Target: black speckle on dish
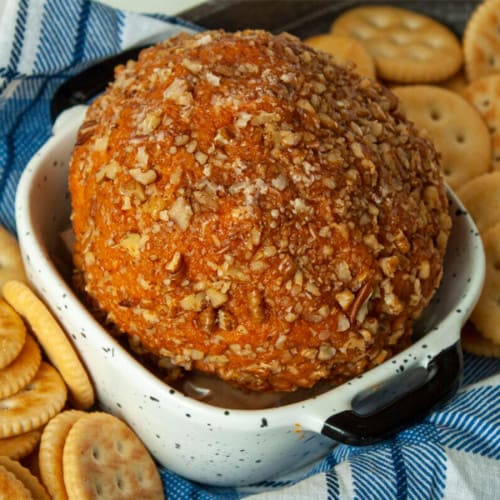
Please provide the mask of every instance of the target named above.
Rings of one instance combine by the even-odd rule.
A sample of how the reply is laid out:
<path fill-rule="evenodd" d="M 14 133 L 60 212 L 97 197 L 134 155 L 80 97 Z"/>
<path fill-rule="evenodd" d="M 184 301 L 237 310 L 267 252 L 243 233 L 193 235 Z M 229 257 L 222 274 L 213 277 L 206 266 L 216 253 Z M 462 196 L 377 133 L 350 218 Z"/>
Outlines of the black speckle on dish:
<path fill-rule="evenodd" d="M 397 362 L 396 358 L 395 360 L 394 358 L 392 361 L 392 364 L 396 364 Z"/>
<path fill-rule="evenodd" d="M 155 402 L 159 402 L 159 399 L 153 396 L 149 396 L 150 400 L 154 401 Z"/>
<path fill-rule="evenodd" d="M 402 373 L 405 369 L 404 365 L 400 365 L 399 370 L 400 368 L 400 370 Z"/>
<path fill-rule="evenodd" d="M 86 334 L 82 331 L 81 330 L 80 335 L 84 338 L 86 338 Z"/>
<path fill-rule="evenodd" d="M 427 344 L 423 344 L 422 347 L 423 349 L 427 349 L 428 347 L 428 345 Z"/>
<path fill-rule="evenodd" d="M 261 424 L 260 427 L 263 428 L 268 426 L 268 423 L 266 418 L 262 418 L 261 420 Z"/>
<path fill-rule="evenodd" d="M 255 459 L 255 463 L 260 463 L 263 461 L 261 459 L 257 459 L 256 461 Z"/>
<path fill-rule="evenodd" d="M 224 415 L 228 416 L 229 414 L 230 416 L 230 411 L 229 410 L 225 410 L 224 413 Z"/>
<path fill-rule="evenodd" d="M 158 434 L 156 434 L 155 437 L 159 439 L 160 439 L 160 435 Z"/>
<path fill-rule="evenodd" d="M 467 212 L 459 208 L 457 208 L 455 212 L 456 217 L 457 216 L 460 216 L 467 215 Z"/>
<path fill-rule="evenodd" d="M 456 308 L 456 312 L 460 314 L 462 311 L 459 307 L 457 310 Z"/>
<path fill-rule="evenodd" d="M 217 473 L 215 474 L 219 477 L 223 477 L 222 473 Z"/>
<path fill-rule="evenodd" d="M 238 451 L 242 453 L 245 452 L 247 451 L 244 449 L 241 449 Z"/>
<path fill-rule="evenodd" d="M 72 332 L 71 337 L 76 340 L 77 336 L 73 333 Z"/>
<path fill-rule="evenodd" d="M 189 417 L 190 419 L 191 415 L 190 413 L 186 413 L 185 415 L 188 419 Z"/>
<path fill-rule="evenodd" d="M 176 449 L 180 449 L 181 447 L 182 446 L 178 443 L 175 443 L 175 447 Z"/>
<path fill-rule="evenodd" d="M 176 391 L 174 389 L 170 389 L 169 392 L 169 393 L 173 395 L 173 393 L 174 395 Z"/>
<path fill-rule="evenodd" d="M 121 403 L 117 402 L 116 401 L 116 405 L 118 408 L 122 408 L 122 407 Z"/>

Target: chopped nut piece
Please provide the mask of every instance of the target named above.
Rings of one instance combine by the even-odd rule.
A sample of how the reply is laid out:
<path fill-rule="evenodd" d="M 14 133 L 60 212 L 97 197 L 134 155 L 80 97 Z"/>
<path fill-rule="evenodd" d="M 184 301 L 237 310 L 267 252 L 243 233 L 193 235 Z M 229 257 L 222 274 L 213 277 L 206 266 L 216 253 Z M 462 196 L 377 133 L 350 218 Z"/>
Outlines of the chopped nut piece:
<path fill-rule="evenodd" d="M 180 304 L 181 308 L 187 311 L 197 311 L 197 312 L 201 310 L 205 301 L 205 292 L 200 292 L 195 294 L 190 294 L 181 299 Z"/>
<path fill-rule="evenodd" d="M 222 330 L 229 331 L 235 329 L 236 323 L 234 317 L 230 312 L 222 308 L 217 311 L 217 321 L 219 326 Z"/>
<path fill-rule="evenodd" d="M 142 122 L 139 124 L 138 131 L 141 134 L 147 135 L 150 134 L 160 125 L 162 117 L 162 111 L 152 111 L 148 112 Z"/>
<path fill-rule="evenodd" d="M 134 168 L 129 171 L 130 175 L 138 182 L 143 185 L 147 185 L 153 183 L 157 178 L 157 173 L 152 169 L 144 171 L 139 168 Z"/>
<path fill-rule="evenodd" d="M 228 300 L 228 296 L 226 293 L 222 293 L 218 290 L 214 288 L 207 288 L 206 293 L 207 297 L 211 304 L 214 308 L 218 308 Z"/>
<path fill-rule="evenodd" d="M 168 211 L 168 214 L 171 219 L 174 220 L 181 230 L 184 231 L 189 227 L 190 220 L 193 215 L 193 211 L 190 205 L 186 201 L 183 197 L 178 197 L 174 203 Z"/>

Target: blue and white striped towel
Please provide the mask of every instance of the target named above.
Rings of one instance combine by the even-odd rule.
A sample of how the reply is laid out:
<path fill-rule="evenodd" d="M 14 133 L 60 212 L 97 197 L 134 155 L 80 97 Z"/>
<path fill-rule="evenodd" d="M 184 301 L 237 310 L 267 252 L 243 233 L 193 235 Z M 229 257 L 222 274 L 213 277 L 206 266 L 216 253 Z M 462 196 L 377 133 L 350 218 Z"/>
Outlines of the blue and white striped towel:
<path fill-rule="evenodd" d="M 417 425 L 380 444 L 364 448 L 339 445 L 324 459 L 301 471 L 243 489 L 215 488 L 192 483 L 166 470 L 161 470 L 167 497 L 171 499 L 235 499 L 250 495 L 263 499 L 340 499 L 354 498 L 477 499 L 500 498 L 500 361 L 466 355 L 463 387 L 452 401 Z M 87 0 L 8 0 L 0 26 L 0 222 L 14 232 L 14 196 L 19 177 L 28 160 L 51 134 L 50 98 L 60 84 L 95 60 L 148 40 L 166 38 L 182 30 L 193 28 L 178 19 L 155 16 L 143 16 L 115 10 Z"/>

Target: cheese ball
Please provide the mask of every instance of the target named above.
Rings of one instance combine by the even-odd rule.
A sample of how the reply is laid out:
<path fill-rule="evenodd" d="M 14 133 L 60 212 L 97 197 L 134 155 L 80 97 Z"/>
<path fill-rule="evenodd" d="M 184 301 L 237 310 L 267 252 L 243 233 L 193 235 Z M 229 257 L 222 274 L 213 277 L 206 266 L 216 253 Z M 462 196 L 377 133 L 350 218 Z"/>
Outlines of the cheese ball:
<path fill-rule="evenodd" d="M 75 279 L 97 313 L 149 353 L 183 368 L 215 375 L 239 387 L 256 391 L 289 391 L 325 380 L 339 382 L 361 374 L 410 344 L 413 324 L 439 285 L 450 227 L 445 190 L 435 147 L 399 111 L 397 98 L 385 87 L 335 63 L 327 54 L 314 51 L 291 35 L 249 30 L 235 33 L 212 31 L 179 36 L 142 51 L 138 59 L 117 68 L 114 83 L 89 106 L 74 149 L 69 172 L 73 227 L 76 239 L 74 251 Z"/>

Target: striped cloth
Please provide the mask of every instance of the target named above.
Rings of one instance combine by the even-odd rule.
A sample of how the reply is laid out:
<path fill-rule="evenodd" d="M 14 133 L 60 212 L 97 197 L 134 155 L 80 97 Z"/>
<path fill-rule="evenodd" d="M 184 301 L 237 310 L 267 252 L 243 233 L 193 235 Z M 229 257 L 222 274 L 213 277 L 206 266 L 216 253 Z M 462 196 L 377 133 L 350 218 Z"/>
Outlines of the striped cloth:
<path fill-rule="evenodd" d="M 364 448 L 339 445 L 325 458 L 300 471 L 241 489 L 207 487 L 192 483 L 165 469 L 160 469 L 167 497 L 171 499 L 236 499 L 253 495 L 261 499 L 344 499 L 353 498 L 478 499 L 499 498 L 500 422 L 500 361 L 466 355 L 463 387 L 451 402 L 413 427 L 382 443 Z M 144 16 L 115 10 L 87 0 L 8 0 L 0 26 L 0 222 L 15 233 L 14 208 L 15 189 L 20 175 L 27 162 L 51 134 L 50 100 L 57 87 L 69 77 L 85 68 L 93 61 L 137 44 L 168 37 L 182 30 L 195 29 L 181 20 L 162 16 Z"/>

